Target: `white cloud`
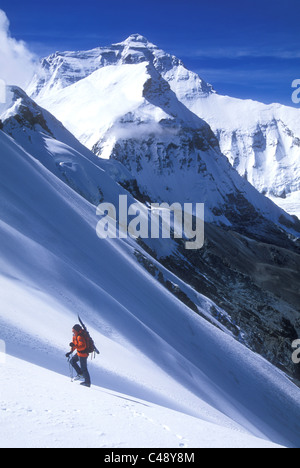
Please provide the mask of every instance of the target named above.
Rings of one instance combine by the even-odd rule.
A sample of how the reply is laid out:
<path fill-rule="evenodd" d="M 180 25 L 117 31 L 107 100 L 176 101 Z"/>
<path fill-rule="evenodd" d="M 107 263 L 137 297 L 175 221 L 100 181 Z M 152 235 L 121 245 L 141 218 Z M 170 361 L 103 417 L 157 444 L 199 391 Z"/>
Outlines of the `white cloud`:
<path fill-rule="evenodd" d="M 11 37 L 9 28 L 10 24 L 6 14 L 3 10 L 0 9 L 0 79 L 5 81 L 7 85 L 16 85 L 25 88 L 28 84 L 34 73 L 37 60 L 33 53 L 31 53 L 23 41 L 19 41 Z"/>

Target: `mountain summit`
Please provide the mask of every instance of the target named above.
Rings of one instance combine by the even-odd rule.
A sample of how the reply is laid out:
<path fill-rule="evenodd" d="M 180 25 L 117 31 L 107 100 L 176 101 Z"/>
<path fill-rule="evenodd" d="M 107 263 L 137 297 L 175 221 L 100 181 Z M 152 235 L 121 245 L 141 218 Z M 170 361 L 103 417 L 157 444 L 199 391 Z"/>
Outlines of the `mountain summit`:
<path fill-rule="evenodd" d="M 125 40 L 118 44 L 120 45 L 124 45 L 124 44 L 137 46 L 140 45 L 140 46 L 149 48 L 151 47 L 157 49 L 158 47 L 150 42 L 147 38 L 140 34 L 136 33 L 131 35 Z"/>
<path fill-rule="evenodd" d="M 167 72 L 176 67 L 184 68 L 184 73 L 188 73 L 196 86 L 198 91 L 202 90 L 203 95 L 213 92 L 212 86 L 206 83 L 194 73 L 186 70 L 181 60 L 172 55 L 168 54 L 139 34 L 133 34 L 122 42 L 106 47 L 99 47 L 88 51 L 72 52 L 57 52 L 43 59 L 42 58 L 40 70 L 34 77 L 27 90 L 29 95 L 33 98 L 37 100 L 54 93 L 58 90 L 66 87 L 88 76 L 100 68 L 111 65 L 132 64 L 140 63 L 145 61 L 153 63 L 158 71 L 162 71 Z"/>

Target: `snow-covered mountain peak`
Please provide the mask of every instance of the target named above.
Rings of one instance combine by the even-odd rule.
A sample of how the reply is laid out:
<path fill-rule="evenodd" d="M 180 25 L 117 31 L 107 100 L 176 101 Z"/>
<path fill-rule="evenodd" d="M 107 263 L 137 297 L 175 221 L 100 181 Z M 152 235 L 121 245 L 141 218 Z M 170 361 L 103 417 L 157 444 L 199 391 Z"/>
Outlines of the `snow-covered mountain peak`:
<path fill-rule="evenodd" d="M 58 91 L 67 87 L 87 77 L 99 69 L 109 66 L 118 66 L 130 64 L 132 65 L 145 62 L 155 67 L 157 71 L 169 80 L 176 76 L 186 88 L 193 88 L 200 96 L 206 96 L 214 91 L 212 86 L 208 84 L 197 75 L 187 70 L 181 60 L 174 56 L 167 53 L 152 43 L 146 38 L 139 34 L 133 34 L 122 42 L 111 45 L 107 47 L 100 47 L 87 51 L 61 52 L 57 52 L 41 60 L 40 68 L 33 79 L 26 91 L 30 96 L 38 102 L 44 97 L 48 98 L 53 95 Z"/>
<path fill-rule="evenodd" d="M 147 38 L 140 34 L 136 33 L 131 35 L 126 39 L 120 43 L 114 44 L 117 45 L 124 46 L 133 45 L 136 47 L 138 47 L 158 48 L 157 46 L 150 42 Z"/>
<path fill-rule="evenodd" d="M 23 103 L 27 106 L 30 102 L 33 108 L 37 106 L 31 98 L 29 98 L 27 94 L 20 88 L 16 86 L 6 86 L 6 94 L 5 92 L 6 98 L 5 103 L 0 103 L 0 118 L 2 119 L 7 118 L 10 114 L 14 112 L 14 109 L 18 107 L 19 105 Z"/>
<path fill-rule="evenodd" d="M 16 86 L 7 86 L 7 100 L 5 104 L 0 107 L 0 119 L 7 123 L 7 129 L 8 133 L 12 133 L 16 127 L 22 127 L 22 133 L 25 134 L 28 129 L 34 130 L 37 125 L 40 129 L 47 134 L 53 136 L 53 134 L 47 123 L 47 115 L 51 115 L 47 111 L 43 111 L 22 89 Z M 62 128 L 62 124 L 51 116 L 52 123 L 56 120 L 57 127 Z"/>

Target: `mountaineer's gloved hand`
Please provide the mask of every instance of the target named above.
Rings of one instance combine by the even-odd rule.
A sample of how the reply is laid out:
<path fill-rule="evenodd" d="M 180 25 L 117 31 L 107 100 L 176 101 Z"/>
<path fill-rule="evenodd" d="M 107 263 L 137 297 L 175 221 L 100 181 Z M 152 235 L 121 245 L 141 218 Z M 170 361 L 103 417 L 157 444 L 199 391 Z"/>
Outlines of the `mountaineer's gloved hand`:
<path fill-rule="evenodd" d="M 68 358 L 71 356 L 72 352 L 70 352 L 65 355 L 67 359 Z"/>

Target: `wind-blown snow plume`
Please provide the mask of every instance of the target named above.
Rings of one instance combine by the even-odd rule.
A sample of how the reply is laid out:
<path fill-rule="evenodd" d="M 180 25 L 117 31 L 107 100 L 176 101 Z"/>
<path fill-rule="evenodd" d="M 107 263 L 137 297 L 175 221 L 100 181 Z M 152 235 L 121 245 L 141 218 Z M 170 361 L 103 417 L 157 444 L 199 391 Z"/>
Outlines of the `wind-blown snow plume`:
<path fill-rule="evenodd" d="M 10 24 L 6 14 L 3 10 L 0 10 L 0 79 L 11 85 L 16 85 L 25 88 L 32 77 L 36 66 L 36 58 L 23 41 L 19 41 L 11 37 L 9 27 L 10 29 Z"/>

